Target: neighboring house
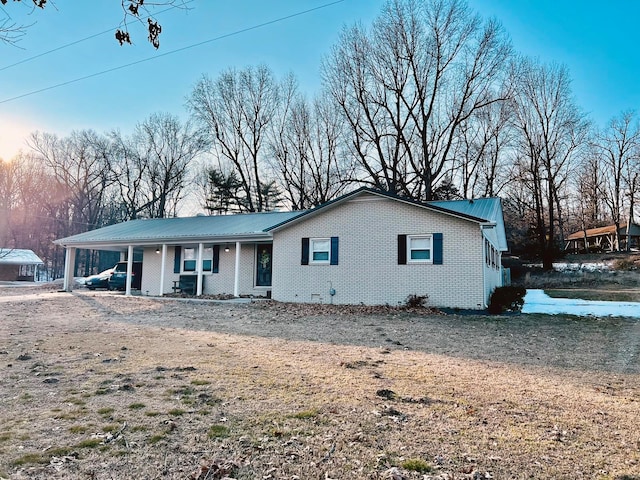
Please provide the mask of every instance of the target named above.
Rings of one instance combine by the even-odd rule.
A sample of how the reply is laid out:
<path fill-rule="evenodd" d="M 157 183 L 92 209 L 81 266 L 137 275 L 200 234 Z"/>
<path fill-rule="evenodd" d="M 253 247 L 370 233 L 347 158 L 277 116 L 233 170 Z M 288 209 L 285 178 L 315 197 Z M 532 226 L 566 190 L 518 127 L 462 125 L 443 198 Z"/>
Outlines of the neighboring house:
<path fill-rule="evenodd" d="M 594 251 L 598 252 L 607 251 L 611 252 L 617 250 L 616 245 L 616 225 L 610 225 L 608 226 L 595 228 L 578 231 L 571 234 L 566 238 L 565 249 L 577 252 L 589 252 Z M 637 249 L 640 245 L 640 226 L 631 222 L 630 229 L 630 248 Z M 618 230 L 619 238 L 621 244 L 619 250 L 626 250 L 627 238 L 627 225 L 623 225 Z"/>
<path fill-rule="evenodd" d="M 0 248 L 0 281 L 34 281 L 37 268 L 39 265 L 43 265 L 43 262 L 33 251 L 24 249 L 16 249 Z"/>
<path fill-rule="evenodd" d="M 498 198 L 444 202 L 419 203 L 367 188 L 362 188 L 311 210 L 167 219 L 135 220 L 55 241 L 67 248 L 67 268 L 65 272 L 65 288 L 70 290 L 75 248 L 122 250 L 131 258 L 135 249 L 143 252 L 142 292 L 154 295 L 169 293 L 186 277 L 195 280 L 195 294 L 232 294 L 236 296 L 267 296 L 283 302 L 317 302 L 343 304 L 400 304 L 411 294 L 428 296 L 428 305 L 480 309 L 485 308 L 492 290 L 502 284 L 501 253 L 507 250 L 501 203 Z"/>

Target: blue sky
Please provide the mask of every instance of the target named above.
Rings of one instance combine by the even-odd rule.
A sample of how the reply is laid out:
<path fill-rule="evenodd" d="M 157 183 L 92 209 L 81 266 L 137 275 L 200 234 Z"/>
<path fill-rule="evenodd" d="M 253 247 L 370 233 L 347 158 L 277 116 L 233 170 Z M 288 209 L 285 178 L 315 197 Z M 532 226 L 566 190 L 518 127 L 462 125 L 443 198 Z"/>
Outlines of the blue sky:
<path fill-rule="evenodd" d="M 152 113 L 162 111 L 185 116 L 184 100 L 203 73 L 214 77 L 230 67 L 244 68 L 249 65 L 267 64 L 279 77 L 291 72 L 298 78 L 301 91 L 312 96 L 320 86 L 319 68 L 322 58 L 336 41 L 342 27 L 360 21 L 367 25 L 379 12 L 385 0 L 346 0 L 330 5 L 331 0 L 274 0 L 270 2 L 251 0 L 185 0 L 191 9 L 167 11 L 156 16 L 162 25 L 161 48 L 157 51 L 148 43 L 142 25 L 129 25 L 135 45 L 120 47 L 113 38 L 113 30 L 122 19 L 119 0 L 58 0 L 49 3 L 45 11 L 32 11 L 26 2 L 10 2 L 0 9 L 0 21 L 9 14 L 16 23 L 32 24 L 17 48 L 0 44 L 0 158 L 9 159 L 25 146 L 24 140 L 30 132 L 36 130 L 66 135 L 75 129 L 89 128 L 101 132 L 116 128 L 126 133 Z M 637 22 L 640 18 L 640 2 L 625 0 L 605 2 L 564 0 L 468 0 L 470 6 L 483 16 L 499 18 L 512 39 L 516 50 L 544 61 L 563 63 L 570 68 L 576 100 L 599 126 L 623 110 L 640 108 L 640 90 L 637 86 L 640 69 Z M 171 51 L 324 5 L 318 10 L 172 54 Z M 11 101 L 4 100 L 144 59 L 153 59 L 136 65 Z M 18 65 L 11 65 L 65 44 L 107 30 L 105 34 Z"/>

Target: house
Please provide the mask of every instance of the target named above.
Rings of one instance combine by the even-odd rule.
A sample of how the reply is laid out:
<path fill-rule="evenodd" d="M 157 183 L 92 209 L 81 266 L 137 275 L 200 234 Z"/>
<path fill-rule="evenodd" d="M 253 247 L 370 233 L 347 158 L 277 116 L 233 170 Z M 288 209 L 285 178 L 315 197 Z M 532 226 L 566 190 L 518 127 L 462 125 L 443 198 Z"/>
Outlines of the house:
<path fill-rule="evenodd" d="M 607 226 L 582 230 L 570 234 L 566 239 L 565 250 L 570 250 L 575 252 L 604 251 L 613 251 L 626 249 L 627 237 L 627 225 L 620 226 L 618 233 L 621 244 L 619 250 L 616 246 L 616 225 Z M 632 222 L 629 229 L 630 235 L 630 248 L 637 249 L 640 245 L 640 226 Z"/>
<path fill-rule="evenodd" d="M 37 267 L 44 263 L 32 250 L 22 249 L 18 249 L 0 248 L 0 281 L 34 281 Z"/>
<path fill-rule="evenodd" d="M 117 249 L 131 259 L 135 250 L 142 251 L 143 265 L 141 291 L 153 295 L 164 295 L 185 284 L 180 280 L 193 279 L 194 294 L 223 294 L 265 296 L 284 302 L 317 302 L 341 304 L 396 304 L 404 302 L 410 294 L 427 296 L 429 305 L 480 309 L 485 308 L 492 290 L 502 284 L 501 255 L 507 248 L 501 203 L 498 198 L 420 203 L 368 188 L 362 188 L 308 211 L 259 213 L 222 216 L 136 220 L 57 240 L 67 251 L 65 289 L 71 289 L 73 259 L 77 248 Z"/>

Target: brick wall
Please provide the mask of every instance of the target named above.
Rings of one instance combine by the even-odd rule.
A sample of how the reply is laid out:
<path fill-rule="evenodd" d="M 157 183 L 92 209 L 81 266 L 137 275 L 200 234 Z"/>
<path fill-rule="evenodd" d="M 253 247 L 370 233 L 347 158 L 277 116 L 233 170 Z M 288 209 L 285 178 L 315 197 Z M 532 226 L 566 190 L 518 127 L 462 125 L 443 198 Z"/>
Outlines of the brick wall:
<path fill-rule="evenodd" d="M 220 244 L 219 273 L 205 273 L 203 294 L 233 294 L 234 288 L 235 266 L 235 243 Z M 254 287 L 255 279 L 255 243 L 241 244 L 240 267 L 240 295 L 265 296 L 267 289 Z M 141 288 L 142 294 L 156 295 L 160 294 L 161 261 L 163 255 L 155 253 L 155 247 L 143 249 L 143 275 Z M 175 246 L 168 246 L 165 262 L 165 278 L 162 287 L 163 293 L 172 293 L 173 281 L 179 280 L 180 273 L 174 273 Z M 224 252 L 225 244 L 229 246 L 230 252 Z M 197 245 L 183 245 L 187 247 L 199 248 Z"/>
<path fill-rule="evenodd" d="M 272 294 L 274 300 L 296 302 L 317 302 L 343 304 L 403 304 L 409 294 L 428 295 L 428 303 L 434 306 L 468 308 L 485 308 L 486 294 L 483 278 L 484 258 L 484 240 L 479 224 L 374 195 L 362 195 L 274 233 L 273 287 Z M 426 234 L 443 233 L 443 265 L 419 264 L 397 265 L 397 234 Z M 339 236 L 339 265 L 301 265 L 301 237 L 328 237 Z M 336 290 L 333 299 L 329 294 L 330 287 Z"/>

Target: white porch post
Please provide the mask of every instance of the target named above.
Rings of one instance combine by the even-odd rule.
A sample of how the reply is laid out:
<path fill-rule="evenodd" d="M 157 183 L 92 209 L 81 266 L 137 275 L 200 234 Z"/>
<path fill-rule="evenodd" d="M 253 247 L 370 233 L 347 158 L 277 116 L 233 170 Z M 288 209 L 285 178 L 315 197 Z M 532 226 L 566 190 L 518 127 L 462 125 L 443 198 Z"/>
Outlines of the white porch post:
<path fill-rule="evenodd" d="M 197 264 L 196 272 L 197 274 L 197 279 L 196 296 L 202 296 L 202 283 L 203 275 L 202 270 L 203 252 L 204 246 L 203 248 L 203 243 L 199 243 L 198 247 Z"/>
<path fill-rule="evenodd" d="M 159 296 L 163 296 L 163 289 L 165 277 L 165 266 L 167 249 L 167 245 L 163 243 L 162 247 L 161 256 L 161 266 L 160 279 Z"/>
<path fill-rule="evenodd" d="M 234 293 L 233 293 L 235 297 L 239 297 L 239 286 L 240 264 L 240 258 L 241 246 L 240 242 L 236 242 L 235 247 L 235 263 L 234 286 Z"/>
<path fill-rule="evenodd" d="M 71 292 L 73 288 L 74 278 L 73 276 L 75 263 L 76 249 L 75 247 L 67 247 L 65 253 L 64 279 L 63 282 L 63 290 L 67 292 Z"/>
<path fill-rule="evenodd" d="M 132 275 L 133 255 L 133 246 L 129 244 L 128 248 L 127 265 L 127 274 L 125 282 L 126 287 L 125 292 L 126 297 L 131 295 L 131 279 Z"/>

